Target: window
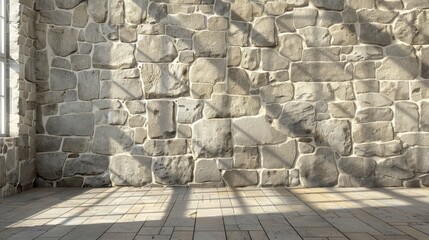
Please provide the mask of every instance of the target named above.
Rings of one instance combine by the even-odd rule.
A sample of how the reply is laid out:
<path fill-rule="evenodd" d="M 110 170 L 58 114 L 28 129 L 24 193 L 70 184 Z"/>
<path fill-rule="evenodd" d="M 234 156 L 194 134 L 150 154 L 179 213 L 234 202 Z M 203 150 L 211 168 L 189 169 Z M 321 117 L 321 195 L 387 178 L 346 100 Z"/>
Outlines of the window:
<path fill-rule="evenodd" d="M 8 102 L 7 81 L 7 54 L 8 56 L 7 49 L 8 38 L 7 25 L 7 1 L 3 0 L 0 0 L 0 136 L 4 136 L 7 135 L 8 131 L 7 127 L 8 123 Z"/>

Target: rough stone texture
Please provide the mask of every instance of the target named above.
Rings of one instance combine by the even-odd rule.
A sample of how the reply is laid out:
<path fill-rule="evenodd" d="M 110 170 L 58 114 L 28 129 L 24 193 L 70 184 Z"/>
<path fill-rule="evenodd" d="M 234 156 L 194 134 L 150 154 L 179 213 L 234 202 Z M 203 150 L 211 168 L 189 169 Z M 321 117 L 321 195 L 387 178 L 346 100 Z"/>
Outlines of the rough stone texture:
<path fill-rule="evenodd" d="M 40 1 L 26 0 L 10 4 L 9 28 L 11 97 L 10 138 L 0 138 L 0 183 L 2 196 L 30 188 L 35 178 L 35 154 L 45 154 L 54 167 L 39 169 L 37 184 L 45 186 L 72 186 L 99 187 L 112 185 L 176 184 L 194 186 L 219 186 L 225 182 L 231 186 L 257 185 L 262 186 L 418 186 L 418 177 L 427 173 L 427 155 L 429 123 L 429 53 L 428 6 L 425 0 L 293 0 L 277 1 L 175 0 L 171 1 L 97 0 L 46 0 Z M 89 155 L 114 159 L 119 175 L 106 168 L 106 161 L 90 161 Z M 143 176 L 133 170 L 142 168 Z M 270 152 L 280 156 L 277 160 Z M 59 155 L 60 162 L 53 161 Z"/>
<path fill-rule="evenodd" d="M 171 101 L 158 100 L 160 101 L 152 101 L 147 104 L 148 114 L 148 136 L 151 138 L 170 138 L 175 136 L 176 131 L 176 127 L 174 119 L 175 108 L 175 104 Z"/>
<path fill-rule="evenodd" d="M 156 63 L 163 62 L 172 62 L 177 56 L 177 51 L 171 37 L 165 36 L 143 36 L 141 40 L 138 42 L 137 46 L 136 55 L 136 59 L 141 62 L 152 62 Z"/>
<path fill-rule="evenodd" d="M 232 156 L 231 122 L 229 119 L 203 119 L 194 124 L 192 128 L 193 135 L 192 140 L 192 146 L 193 154 L 194 158 L 203 157 L 228 157 Z"/>
<path fill-rule="evenodd" d="M 152 182 L 152 174 L 151 172 L 152 158 L 148 157 L 139 156 L 117 155 L 112 157 L 109 164 L 110 178 L 113 184 L 118 186 L 125 185 L 140 186 L 145 185 Z"/>
<path fill-rule="evenodd" d="M 70 158 L 66 160 L 64 167 L 64 171 L 63 176 L 85 175 L 96 175 L 104 173 L 108 168 L 109 163 L 109 159 L 107 156 L 90 154 L 83 154 L 76 158 Z"/>
<path fill-rule="evenodd" d="M 346 81 L 352 79 L 352 72 L 350 68 L 345 63 L 341 62 L 317 62 L 307 63 L 304 62 L 300 63 L 292 63 L 291 72 L 291 80 L 295 82 L 300 81 L 310 82 L 339 81 Z"/>
<path fill-rule="evenodd" d="M 192 156 L 188 156 L 184 156 L 170 157 L 160 157 L 154 158 L 154 162 L 153 171 L 155 178 L 155 182 L 167 185 L 183 185 L 191 181 L 193 176 L 193 171 L 194 165 L 193 161 Z"/>
<path fill-rule="evenodd" d="M 259 116 L 257 117 L 252 117 L 237 119 L 233 120 L 231 128 L 232 128 L 232 136 L 235 144 L 245 146 L 253 146 L 267 144 L 274 144 L 284 142 L 288 137 L 271 127 L 269 123 L 264 116 Z"/>
<path fill-rule="evenodd" d="M 67 156 L 67 154 L 58 152 L 59 153 L 38 153 L 36 156 L 36 168 L 37 174 L 45 179 L 51 180 L 55 180 L 61 178 L 63 171 L 63 166 Z"/>
<path fill-rule="evenodd" d="M 382 157 L 398 155 L 400 154 L 402 149 L 402 145 L 400 141 L 396 140 L 394 140 L 389 142 L 375 143 L 370 143 L 356 144 L 354 147 L 354 151 L 356 155 L 361 156 L 367 157 L 376 156 Z M 416 145 L 414 144 L 409 144 L 412 145 Z M 407 139 L 407 137 L 404 138 Z M 401 140 L 403 140 L 402 137 Z"/>
<path fill-rule="evenodd" d="M 395 130 L 397 132 L 413 132 L 418 131 L 419 127 L 419 118 L 418 107 L 415 103 L 409 102 L 397 102 L 395 105 L 395 120 L 394 118 Z"/>
<path fill-rule="evenodd" d="M 394 26 L 394 33 L 395 37 L 404 42 L 410 44 L 418 45 L 429 44 L 429 27 L 427 23 L 429 18 L 428 14 L 428 10 L 422 10 L 418 9 L 410 12 L 404 13 L 400 15 Z"/>
<path fill-rule="evenodd" d="M 300 157 L 297 164 L 299 168 L 300 174 L 300 180 L 302 184 L 306 187 L 327 187 L 336 185 L 337 181 L 338 173 L 337 167 L 336 165 L 335 154 L 333 150 L 329 148 L 318 148 L 313 155 L 307 155 Z"/>
<path fill-rule="evenodd" d="M 111 126 L 100 126 L 96 128 L 92 145 L 92 152 L 100 154 L 114 155 L 118 153 L 123 153 L 130 149 L 133 143 L 134 137 L 134 133 L 131 129 L 127 127 Z"/>
<path fill-rule="evenodd" d="M 260 18 L 257 18 L 254 23 L 251 34 L 250 38 L 253 45 L 257 47 L 273 47 L 275 46 L 277 42 L 277 38 L 275 25 L 275 21 L 273 17 L 264 17 Z"/>
<path fill-rule="evenodd" d="M 228 170 L 223 173 L 222 177 L 226 184 L 230 187 L 243 187 L 248 186 L 257 185 L 258 181 L 258 173 L 254 170 Z"/>
<path fill-rule="evenodd" d="M 49 45 L 54 53 L 59 56 L 65 57 L 77 51 L 78 50 L 78 46 L 77 41 L 78 32 L 77 30 L 73 28 L 63 27 L 53 27 L 49 29 L 48 33 L 48 37 L 47 37 Z"/>
<path fill-rule="evenodd" d="M 297 145 L 295 141 L 291 140 L 281 144 L 273 145 L 265 145 L 261 147 L 261 151 L 262 167 L 270 169 L 281 168 L 292 168 L 294 165 L 295 159 L 297 155 L 297 149 L 296 145 Z"/>
<path fill-rule="evenodd" d="M 141 74 L 144 85 L 144 91 L 146 98 L 154 98 L 177 97 L 188 93 L 189 89 L 188 82 L 188 73 L 189 71 L 187 66 L 182 64 L 143 64 L 141 70 Z"/>
<path fill-rule="evenodd" d="M 393 139 L 393 128 L 391 123 L 389 122 L 376 122 L 372 123 L 369 123 L 355 124 L 353 130 L 353 139 L 356 143 L 376 141 L 388 141 Z"/>
<path fill-rule="evenodd" d="M 135 48 L 133 45 L 124 43 L 106 43 L 104 44 L 99 44 L 94 46 L 94 51 L 92 60 L 93 64 L 93 67 L 99 68 L 103 68 L 112 69 L 120 68 L 120 69 L 133 67 L 136 65 L 136 61 L 133 56 Z"/>
<path fill-rule="evenodd" d="M 259 167 L 260 166 L 259 161 L 259 157 L 258 148 L 256 147 L 236 146 L 233 151 L 234 151 L 234 165 L 233 163 L 234 168 L 243 169 L 255 169 Z"/>
<path fill-rule="evenodd" d="M 224 32 L 212 31 L 202 31 L 195 34 L 193 37 L 195 52 L 197 57 L 208 57 L 221 58 L 225 57 L 227 52 L 226 35 Z"/>
<path fill-rule="evenodd" d="M 316 137 L 315 139 L 318 144 L 328 146 L 337 152 L 342 155 L 350 155 L 352 146 L 351 131 L 351 125 L 349 121 L 345 120 L 324 120 L 326 121 L 321 121 L 317 123 L 316 128 Z"/>
<path fill-rule="evenodd" d="M 282 132 L 289 136 L 305 136 L 314 133 L 316 125 L 315 119 L 316 119 L 315 111 L 314 106 L 308 103 L 302 102 L 289 102 L 284 104 L 280 117 L 274 122 L 274 126 Z"/>
<path fill-rule="evenodd" d="M 289 181 L 289 172 L 285 169 L 281 170 L 263 170 L 261 180 L 261 186 L 264 187 L 272 187 L 283 186 L 287 186 Z"/>

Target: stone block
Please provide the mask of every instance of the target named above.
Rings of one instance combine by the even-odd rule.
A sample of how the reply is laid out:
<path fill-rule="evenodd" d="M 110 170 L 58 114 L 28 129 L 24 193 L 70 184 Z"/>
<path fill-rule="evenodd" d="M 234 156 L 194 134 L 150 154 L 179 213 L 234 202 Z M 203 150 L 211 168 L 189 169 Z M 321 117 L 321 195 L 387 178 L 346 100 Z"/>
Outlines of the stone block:
<path fill-rule="evenodd" d="M 206 28 L 206 19 L 205 15 L 199 14 L 178 14 L 176 15 L 170 15 L 168 16 L 168 20 L 171 25 L 179 26 L 183 28 L 195 30 L 202 30 Z"/>
<path fill-rule="evenodd" d="M 375 123 L 370 123 L 354 124 L 353 131 L 353 139 L 355 143 L 369 142 L 376 141 L 388 141 L 393 140 L 393 128 L 391 122 L 373 122 Z"/>
<path fill-rule="evenodd" d="M 424 45 L 429 43 L 429 28 L 428 24 L 429 15 L 429 11 L 425 10 L 415 9 L 415 10 L 408 12 L 403 13 L 399 15 L 398 19 L 395 23 L 393 32 L 395 37 L 405 43 L 415 45 Z"/>
<path fill-rule="evenodd" d="M 71 24 L 72 19 L 72 15 L 70 12 L 61 10 L 42 10 L 38 12 L 40 13 L 39 22 L 41 23 L 45 23 L 57 25 L 62 26 L 70 26 Z"/>
<path fill-rule="evenodd" d="M 353 45 L 357 44 L 358 40 L 357 39 L 357 35 L 356 30 L 354 25 L 350 24 L 336 24 L 330 27 L 329 26 L 329 31 L 332 37 L 331 41 L 332 45 L 338 45 L 342 46 Z"/>
<path fill-rule="evenodd" d="M 284 169 L 282 169 L 270 170 L 265 169 L 262 171 L 261 180 L 261 186 L 264 187 L 270 187 L 287 186 L 289 181 L 288 174 L 288 170 Z"/>
<path fill-rule="evenodd" d="M 402 179 L 400 180 L 412 178 L 414 174 L 413 170 L 410 168 L 409 161 L 404 158 L 404 156 L 396 156 L 398 157 L 393 157 L 382 160 L 377 163 L 376 171 L 381 175 L 386 176 L 397 179 Z"/>
<path fill-rule="evenodd" d="M 250 81 L 249 76 L 245 70 L 238 68 L 228 68 L 227 93 L 237 95 L 248 95 L 249 93 L 250 85 Z"/>
<path fill-rule="evenodd" d="M 183 185 L 188 183 L 192 181 L 194 165 L 193 156 L 185 155 L 184 156 L 166 157 L 158 157 L 154 158 L 153 172 L 155 177 L 155 182 L 160 183 L 166 185 Z"/>
<path fill-rule="evenodd" d="M 117 186 L 122 186 L 126 185 L 135 186 L 142 186 L 148 184 L 152 182 L 152 174 L 151 170 L 152 162 L 152 158 L 150 157 L 138 156 L 120 155 L 116 155 L 111 158 L 109 165 L 110 178 L 113 184 Z"/>
<path fill-rule="evenodd" d="M 328 106 L 329 112 L 333 118 L 353 118 L 355 117 L 356 109 L 354 102 L 349 101 L 347 102 L 338 102 L 328 103 Z"/>
<path fill-rule="evenodd" d="M 100 23 L 104 22 L 106 20 L 107 12 L 107 0 L 100 0 L 98 1 L 89 1 L 88 4 L 88 13 L 89 15 L 95 22 Z"/>
<path fill-rule="evenodd" d="M 158 36 L 148 35 L 142 37 L 137 44 L 137 48 L 136 59 L 141 62 L 150 62 L 154 63 L 171 62 L 178 56 L 177 51 L 172 38 L 168 36 Z"/>
<path fill-rule="evenodd" d="M 283 70 L 288 68 L 289 64 L 289 60 L 280 55 L 278 51 L 277 51 L 273 49 L 265 48 L 261 50 L 262 66 L 262 70 L 269 71 Z"/>
<path fill-rule="evenodd" d="M 280 55 L 284 56 L 292 61 L 297 61 L 301 60 L 303 48 L 303 39 L 300 35 L 296 34 L 287 34 L 279 36 L 280 49 L 279 50 Z"/>
<path fill-rule="evenodd" d="M 415 132 L 419 130 L 419 116 L 418 107 L 415 103 L 411 102 L 396 102 L 395 105 L 395 116 L 394 120 L 395 128 L 395 132 Z"/>
<path fill-rule="evenodd" d="M 148 136 L 151 138 L 170 138 L 174 137 L 176 133 L 175 114 L 175 106 L 174 102 L 170 101 L 162 100 L 151 101 L 147 104 L 148 114 Z"/>
<path fill-rule="evenodd" d="M 38 176 L 48 180 L 54 180 L 58 179 L 62 177 L 63 170 L 65 159 L 66 161 L 67 153 L 55 152 L 53 153 L 37 153 L 36 158 L 36 169 Z"/>
<path fill-rule="evenodd" d="M 367 108 L 357 112 L 356 119 L 357 122 L 362 123 L 372 122 L 383 121 L 391 121 L 393 118 L 393 113 L 392 109 L 388 108 Z"/>
<path fill-rule="evenodd" d="M 192 139 L 192 149 L 193 155 L 195 159 L 201 157 L 209 158 L 212 157 L 231 157 L 232 155 L 231 123 L 230 119 L 203 119 L 199 121 L 192 125 L 192 130 L 193 134 Z"/>
<path fill-rule="evenodd" d="M 287 82 L 283 83 L 277 83 L 268 85 L 260 88 L 260 92 L 262 100 L 267 103 L 283 103 L 292 100 L 294 95 L 294 88 L 292 84 Z"/>
<path fill-rule="evenodd" d="M 217 94 L 213 94 L 211 100 L 207 101 L 204 107 L 203 114 L 205 118 L 219 118 L 236 117 L 257 115 L 261 106 L 260 99 L 256 96 L 245 96 L 233 95 Z"/>
<path fill-rule="evenodd" d="M 418 76 L 419 72 L 418 70 L 419 68 L 418 60 L 414 57 L 386 57 L 382 62 L 380 66 L 376 70 L 376 78 L 382 80 L 413 80 Z"/>
<path fill-rule="evenodd" d="M 81 153 L 85 152 L 88 150 L 89 146 L 89 139 L 85 138 L 78 138 L 74 137 L 76 138 L 64 138 L 64 140 L 62 146 L 62 151 L 66 152 Z"/>
<path fill-rule="evenodd" d="M 117 80 L 101 81 L 100 92 L 100 98 L 105 99 L 111 99 L 132 100 L 137 100 L 142 98 L 143 94 L 142 85 L 139 79 L 119 79 Z"/>
<path fill-rule="evenodd" d="M 237 187 L 254 186 L 258 184 L 258 174 L 256 170 L 227 170 L 223 172 L 222 177 L 226 184 L 230 187 Z"/>
<path fill-rule="evenodd" d="M 205 159 L 201 159 L 195 163 L 195 176 L 194 178 L 197 183 L 215 182 L 219 182 L 222 180 L 221 177 L 221 173 L 217 166 L 217 164 L 215 160 Z"/>
<path fill-rule="evenodd" d="M 232 136 L 236 145 L 249 146 L 254 146 L 266 144 L 275 144 L 280 143 L 286 141 L 287 136 L 278 131 L 271 126 L 269 122 L 265 118 L 265 116 L 254 116 L 256 117 L 251 117 L 235 119 L 232 122 Z"/>
<path fill-rule="evenodd" d="M 189 94 L 189 82 L 188 74 L 189 70 L 187 65 L 181 64 L 143 64 L 141 70 L 141 74 L 143 82 L 145 95 L 146 98 L 165 98 L 176 97 Z"/>
<path fill-rule="evenodd" d="M 231 4 L 231 19 L 234 20 L 248 22 L 253 20 L 253 6 L 251 2 L 244 0 L 239 0 L 241 1 L 237 1 Z"/>
<path fill-rule="evenodd" d="M 227 49 L 226 39 L 226 35 L 224 32 L 212 31 L 202 31 L 197 33 L 193 37 L 194 47 L 195 53 L 197 57 L 205 57 L 222 58 L 226 57 Z"/>
<path fill-rule="evenodd" d="M 217 82 L 223 82 L 225 79 L 226 63 L 224 59 L 202 58 L 197 58 L 193 63 L 190 69 L 189 78 L 192 83 L 207 83 L 214 84 Z"/>
<path fill-rule="evenodd" d="M 137 62 L 134 57 L 134 52 L 135 48 L 134 45 L 126 43 L 101 43 L 103 44 L 98 44 L 94 46 L 92 59 L 93 67 L 98 68 L 110 69 L 114 69 L 119 68 L 119 69 L 130 68 L 135 67 Z"/>
<path fill-rule="evenodd" d="M 166 156 L 185 155 L 189 153 L 188 145 L 188 140 L 184 139 L 171 139 L 165 140 L 149 139 L 144 142 L 143 147 L 141 152 L 136 150 L 136 148 L 133 149 L 132 154 L 135 155 L 139 155 L 160 156 Z"/>
<path fill-rule="evenodd" d="M 260 166 L 259 161 L 259 157 L 258 148 L 256 147 L 236 146 L 235 146 L 233 151 L 234 153 L 234 168 L 243 169 L 255 169 L 259 167 Z"/>
<path fill-rule="evenodd" d="M 36 151 L 39 152 L 54 152 L 58 151 L 61 145 L 62 138 L 61 137 L 51 136 L 41 135 L 37 135 L 36 147 Z"/>
<path fill-rule="evenodd" d="M 309 47 L 325 47 L 330 46 L 331 42 L 331 35 L 328 29 L 327 28 L 315 27 L 306 27 L 308 28 L 300 29 L 299 33 L 304 37 L 308 48 Z"/>
<path fill-rule="evenodd" d="M 250 24 L 246 22 L 235 21 L 231 21 L 230 24 L 228 31 L 228 37 L 227 35 L 229 45 L 234 46 L 242 46 L 244 47 L 249 45 Z"/>
<path fill-rule="evenodd" d="M 109 187 L 111 186 L 110 175 L 109 173 L 106 173 L 101 175 L 95 176 L 88 176 L 84 178 L 84 182 L 82 187 Z"/>
<path fill-rule="evenodd" d="M 129 23 L 130 24 L 141 24 L 146 19 L 147 13 L 148 2 L 147 0 L 137 1 L 129 0 L 125 0 L 124 3 L 125 18 L 125 22 Z"/>
<path fill-rule="evenodd" d="M 376 23 L 361 23 L 360 26 L 361 30 L 359 40 L 363 43 L 384 46 L 391 44 L 393 35 L 391 29 L 389 25 L 380 24 Z"/>
<path fill-rule="evenodd" d="M 96 175 L 104 173 L 108 170 L 109 160 L 109 156 L 90 154 L 82 154 L 76 158 L 68 158 L 65 163 L 64 167 L 64 171 L 63 176 L 85 175 Z"/>
<path fill-rule="evenodd" d="M 300 173 L 300 180 L 304 187 L 328 187 L 337 185 L 338 172 L 336 164 L 335 153 L 332 149 L 328 148 L 318 148 L 314 154 L 310 155 L 304 155 L 299 158 L 297 165 L 299 169 Z"/>
<path fill-rule="evenodd" d="M 275 24 L 275 19 L 272 17 L 263 17 L 259 18 L 256 18 L 252 29 L 250 39 L 253 45 L 257 47 L 273 47 L 277 45 L 277 36 Z"/>
<path fill-rule="evenodd" d="M 328 146 L 334 150 L 341 155 L 350 155 L 352 147 L 351 126 L 350 122 L 347 120 L 326 120 L 324 121 L 319 121 L 316 125 L 315 140 L 319 145 Z"/>
<path fill-rule="evenodd" d="M 45 126 L 47 133 L 52 135 L 63 136 L 91 136 L 94 132 L 94 115 L 91 113 L 83 113 L 81 114 L 68 115 L 58 116 L 53 116 L 48 119 Z"/>
<path fill-rule="evenodd" d="M 202 115 L 203 103 L 201 100 L 197 100 L 184 98 L 180 98 L 177 102 L 177 122 L 182 123 L 193 123 L 202 118 Z"/>
<path fill-rule="evenodd" d="M 242 67 L 248 70 L 254 70 L 258 68 L 259 67 L 260 57 L 260 50 L 258 49 L 248 48 L 244 48 L 242 54 L 241 67 Z"/>
<path fill-rule="evenodd" d="M 343 62 L 313 62 L 309 63 L 305 62 L 298 63 L 292 63 L 291 72 L 291 80 L 294 82 L 304 81 L 305 82 L 340 82 L 347 81 L 352 79 L 352 71 L 351 66 Z"/>
<path fill-rule="evenodd" d="M 310 135 L 314 132 L 316 125 L 316 114 L 314 106 L 308 103 L 304 102 L 288 102 L 283 105 L 282 113 L 279 118 L 273 122 L 274 126 L 287 136 L 305 136 Z"/>
<path fill-rule="evenodd" d="M 261 147 L 261 151 L 262 167 L 270 169 L 282 168 L 286 168 L 288 169 L 294 167 L 295 159 L 297 155 L 297 144 L 293 139 L 284 143 L 279 144 L 275 145 L 265 145 Z"/>
<path fill-rule="evenodd" d="M 58 91 L 70 89 L 76 88 L 77 80 L 75 73 L 70 71 L 60 69 L 52 68 L 50 71 L 50 82 L 51 90 Z"/>
<path fill-rule="evenodd" d="M 377 93 L 363 93 L 365 94 L 360 94 L 357 96 L 358 104 L 359 106 L 363 108 L 374 107 L 382 107 L 391 106 L 393 103 L 394 102 L 383 94 Z"/>
<path fill-rule="evenodd" d="M 98 126 L 95 131 L 95 132 L 92 144 L 92 152 L 100 154 L 113 155 L 129 151 L 134 143 L 134 131 L 128 127 L 110 126 Z"/>

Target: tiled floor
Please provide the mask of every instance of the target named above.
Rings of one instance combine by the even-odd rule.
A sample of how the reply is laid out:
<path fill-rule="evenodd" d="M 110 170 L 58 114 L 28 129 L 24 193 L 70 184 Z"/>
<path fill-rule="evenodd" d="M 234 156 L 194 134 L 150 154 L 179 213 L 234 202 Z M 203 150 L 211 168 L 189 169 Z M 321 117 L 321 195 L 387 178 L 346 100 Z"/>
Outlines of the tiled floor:
<path fill-rule="evenodd" d="M 389 240 L 429 239 L 429 189 L 383 189 L 349 188 L 296 189 L 274 188 L 267 189 L 247 188 L 232 189 L 228 188 L 209 189 L 193 188 L 125 188 L 87 189 L 36 189 L 5 199 L 0 199 L 0 239 L 59 239 L 70 240 L 113 239 L 123 240 L 134 239 L 138 240 L 153 239 L 200 239 L 204 240 L 239 239 L 354 239 L 360 240 L 369 239 Z"/>

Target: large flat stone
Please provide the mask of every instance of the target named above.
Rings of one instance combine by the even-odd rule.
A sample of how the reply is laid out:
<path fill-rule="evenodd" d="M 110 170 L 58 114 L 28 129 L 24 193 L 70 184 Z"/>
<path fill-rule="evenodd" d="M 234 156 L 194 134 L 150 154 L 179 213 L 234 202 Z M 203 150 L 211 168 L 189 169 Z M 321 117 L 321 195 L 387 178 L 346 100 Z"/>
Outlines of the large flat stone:
<path fill-rule="evenodd" d="M 215 160 L 205 159 L 204 159 L 197 161 L 195 164 L 195 176 L 194 178 L 196 183 L 215 182 L 219 182 L 222 180 L 221 177 L 221 173 L 219 169 Z"/>
<path fill-rule="evenodd" d="M 372 158 L 352 157 L 342 157 L 338 162 L 338 168 L 340 172 L 341 173 L 345 173 L 354 177 L 359 178 L 364 178 L 374 174 L 374 171 L 376 167 L 376 162 Z"/>
<path fill-rule="evenodd" d="M 194 158 L 203 157 L 209 158 L 210 157 L 231 157 L 232 155 L 231 123 L 230 119 L 203 119 L 192 125 L 192 130 L 193 134 L 192 139 L 192 150 Z"/>
<path fill-rule="evenodd" d="M 202 101 L 201 100 L 197 100 L 184 98 L 180 98 L 177 102 L 177 109 L 178 107 L 177 116 L 177 122 L 182 123 L 192 123 L 202 118 L 202 110 L 204 105 Z"/>
<path fill-rule="evenodd" d="M 64 168 L 64 176 L 85 175 L 96 175 L 101 174 L 107 171 L 109 163 L 109 157 L 103 155 L 87 154 L 83 154 L 76 158 L 68 158 L 65 163 Z"/>
<path fill-rule="evenodd" d="M 388 141 L 393 140 L 393 128 L 391 122 L 373 122 L 375 123 L 370 123 L 354 124 L 353 129 L 353 139 L 355 143 L 369 142 L 374 141 Z"/>
<path fill-rule="evenodd" d="M 398 140 L 393 140 L 393 141 L 377 143 L 369 143 L 355 144 L 354 147 L 354 151 L 356 155 L 361 156 L 368 157 L 375 156 L 384 157 L 398 155 L 400 154 L 402 149 L 402 145 L 400 141 Z"/>
<path fill-rule="evenodd" d="M 261 180 L 261 186 L 264 187 L 268 187 L 287 186 L 289 181 L 288 175 L 289 177 L 288 170 L 284 169 L 269 170 L 265 169 L 262 171 Z"/>
<path fill-rule="evenodd" d="M 396 22 L 394 26 L 394 30 L 393 31 L 396 38 L 408 44 L 417 45 L 424 45 L 429 43 L 429 10 L 416 9 L 412 11 L 401 14 Z"/>
<path fill-rule="evenodd" d="M 48 33 L 48 43 L 55 55 L 64 57 L 69 55 L 77 51 L 78 49 L 78 43 L 77 39 L 78 35 L 78 31 L 76 29 L 67 27 L 50 27 Z"/>
<path fill-rule="evenodd" d="M 141 62 L 151 62 L 155 63 L 166 62 L 171 62 L 178 56 L 177 51 L 172 38 L 168 36 L 156 36 L 146 35 L 148 36 L 143 36 L 141 40 L 137 43 L 136 59 Z"/>
<path fill-rule="evenodd" d="M 413 133 L 403 133 L 399 134 L 399 138 L 405 143 L 410 146 L 414 146 L 418 145 L 423 146 L 429 146 L 429 133 L 425 132 L 417 132 Z"/>
<path fill-rule="evenodd" d="M 275 120 L 274 121 L 273 125 L 282 132 L 288 136 L 306 136 L 310 135 L 315 132 L 316 122 L 316 115 L 314 106 L 308 103 L 304 102 L 288 102 L 283 105 L 283 108 L 279 119 Z"/>
<path fill-rule="evenodd" d="M 417 58 L 413 57 L 386 57 L 382 62 L 376 70 L 376 78 L 382 80 L 413 80 L 418 76 L 419 72 L 419 66 Z"/>
<path fill-rule="evenodd" d="M 111 99 L 132 100 L 137 100 L 142 98 L 143 94 L 142 85 L 139 79 L 116 79 L 118 80 L 101 81 L 100 92 L 100 99 Z"/>
<path fill-rule="evenodd" d="M 353 76 L 351 66 L 343 62 L 310 62 L 312 63 L 304 62 L 298 63 L 292 63 L 291 72 L 291 80 L 294 82 L 301 82 L 299 81 L 308 82 L 341 82 L 351 80 Z"/>
<path fill-rule="evenodd" d="M 85 101 L 89 101 L 94 99 L 98 99 L 100 94 L 100 86 L 99 77 L 100 73 L 99 70 L 92 70 L 90 71 L 79 72 L 78 75 L 78 82 L 77 86 L 78 90 L 78 95 L 79 99 Z"/>
<path fill-rule="evenodd" d="M 318 148 L 314 154 L 310 155 L 305 155 L 300 157 L 297 164 L 300 171 L 300 179 L 303 186 L 308 187 L 328 187 L 335 186 L 337 183 L 338 172 L 336 164 L 335 153 L 332 149 L 328 148 Z"/>
<path fill-rule="evenodd" d="M 112 155 L 129 151 L 134 143 L 134 134 L 133 130 L 127 127 L 112 126 L 109 125 L 105 126 L 100 126 L 96 128 L 94 137 L 92 145 L 92 152 L 100 154 Z"/>
<path fill-rule="evenodd" d="M 278 131 L 271 126 L 264 116 L 254 116 L 256 117 L 251 117 L 236 119 L 233 120 L 232 125 L 232 136 L 235 144 L 238 145 L 249 146 L 253 146 L 267 144 L 275 144 L 280 143 L 286 141 L 287 136 Z"/>
<path fill-rule="evenodd" d="M 108 0 L 98 0 L 96 1 L 88 1 L 88 13 L 89 15 L 95 22 L 100 23 L 104 22 L 106 20 L 107 12 L 107 4 Z"/>
<path fill-rule="evenodd" d="M 287 142 L 275 145 L 265 145 L 261 147 L 261 151 L 262 167 L 264 168 L 273 169 L 284 168 L 291 169 L 294 165 L 297 154 L 297 144 L 295 140 L 289 140 Z"/>
<path fill-rule="evenodd" d="M 225 80 L 226 68 L 226 62 L 224 59 L 204 58 L 197 58 L 193 63 L 190 68 L 189 78 L 192 83 L 207 83 L 214 84 L 217 82 L 222 82 Z"/>
<path fill-rule="evenodd" d="M 56 152 L 54 153 L 38 153 L 36 156 L 36 169 L 38 176 L 42 177 L 42 178 L 50 180 L 54 180 L 58 179 L 62 177 L 63 170 L 65 159 L 66 161 L 67 153 Z"/>
<path fill-rule="evenodd" d="M 410 162 L 406 160 L 403 156 L 396 156 L 398 157 L 393 157 L 385 159 L 377 163 L 377 165 L 376 169 L 379 174 L 385 176 L 391 177 L 397 179 L 406 179 L 410 178 L 414 176 L 413 170 L 410 165 Z"/>
<path fill-rule="evenodd" d="M 143 64 L 141 70 L 141 74 L 143 82 L 145 95 L 146 98 L 163 98 L 176 97 L 189 94 L 188 75 L 189 70 L 187 65 L 181 64 Z"/>
<path fill-rule="evenodd" d="M 223 173 L 222 177 L 226 184 L 230 187 L 238 187 L 253 186 L 258 184 L 258 174 L 256 170 L 228 170 Z"/>
<path fill-rule="evenodd" d="M 92 59 L 93 67 L 98 68 L 111 69 L 115 69 L 120 68 L 118 69 L 130 68 L 135 67 L 137 63 L 134 57 L 135 46 L 131 44 L 125 43 L 104 43 L 102 44 L 98 44 L 94 46 Z"/>
<path fill-rule="evenodd" d="M 134 155 L 138 155 L 161 156 L 167 156 L 184 155 L 189 153 L 188 146 L 188 139 L 171 139 L 165 140 L 151 139 L 147 139 L 141 149 L 137 146 L 132 149 L 131 154 Z"/>
<path fill-rule="evenodd" d="M 417 132 L 419 129 L 419 114 L 418 107 L 415 103 L 411 102 L 399 102 L 395 103 L 395 116 L 394 121 L 395 131 L 398 132 Z"/>
<path fill-rule="evenodd" d="M 226 33 L 222 32 L 214 31 L 202 31 L 197 33 L 193 37 L 194 47 L 195 53 L 197 57 L 208 57 L 221 58 L 226 57 L 227 50 L 226 37 Z"/>
<path fill-rule="evenodd" d="M 392 40 L 392 36 L 393 36 L 390 25 L 381 24 L 375 23 L 362 23 L 360 24 L 361 30 L 359 40 L 363 43 L 384 46 L 391 44 Z"/>
<path fill-rule="evenodd" d="M 57 116 L 53 116 L 48 119 L 46 123 L 46 127 L 45 128 L 48 133 L 52 135 L 63 136 L 91 136 L 94 132 L 94 115 L 91 113 L 84 113 L 82 114 L 78 114 Z"/>
<path fill-rule="evenodd" d="M 154 162 L 153 171 L 155 178 L 155 182 L 167 185 L 184 185 L 192 180 L 193 174 L 194 162 L 192 156 L 188 155 L 172 157 L 158 157 L 154 158 Z"/>
<path fill-rule="evenodd" d="M 152 162 L 152 158 L 150 157 L 137 156 L 121 155 L 116 155 L 111 158 L 109 165 L 110 176 L 112 183 L 117 186 L 129 185 L 132 186 L 140 186 L 148 184 L 152 182 L 152 174 L 151 170 Z"/>
<path fill-rule="evenodd" d="M 257 115 L 261 106 L 260 99 L 256 96 L 227 95 L 225 94 L 213 94 L 212 99 L 207 101 L 204 107 L 203 112 L 204 117 L 209 118 L 218 118 L 237 117 Z"/>

